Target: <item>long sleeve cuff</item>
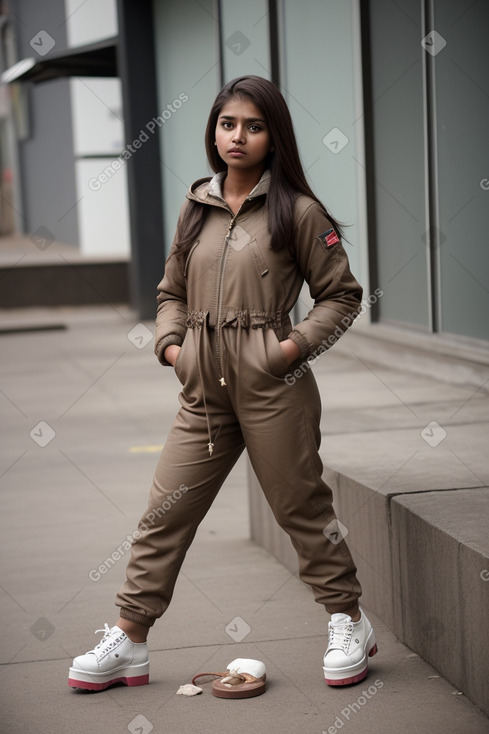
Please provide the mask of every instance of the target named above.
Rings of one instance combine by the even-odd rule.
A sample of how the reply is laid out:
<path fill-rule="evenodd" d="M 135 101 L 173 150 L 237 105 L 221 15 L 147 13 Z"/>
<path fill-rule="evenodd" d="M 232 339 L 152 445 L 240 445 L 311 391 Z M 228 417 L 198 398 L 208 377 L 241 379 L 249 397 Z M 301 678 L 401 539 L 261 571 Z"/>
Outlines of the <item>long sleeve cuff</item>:
<path fill-rule="evenodd" d="M 299 347 L 300 353 L 301 358 L 306 359 L 308 358 L 310 352 L 310 348 L 306 338 L 302 334 L 296 330 L 289 333 L 287 338 L 291 339 Z"/>
<path fill-rule="evenodd" d="M 173 345 L 181 346 L 184 340 L 178 334 L 174 333 L 175 334 L 170 334 L 162 338 L 155 346 L 154 350 L 157 357 L 160 363 L 165 366 L 171 366 L 169 362 L 164 358 L 165 351 L 168 346 Z"/>

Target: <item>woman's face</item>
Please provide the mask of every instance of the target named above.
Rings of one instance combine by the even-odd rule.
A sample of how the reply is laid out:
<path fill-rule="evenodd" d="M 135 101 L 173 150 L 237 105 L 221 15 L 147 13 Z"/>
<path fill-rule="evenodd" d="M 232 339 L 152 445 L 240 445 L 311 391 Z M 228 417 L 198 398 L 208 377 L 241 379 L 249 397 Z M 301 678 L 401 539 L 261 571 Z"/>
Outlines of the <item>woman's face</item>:
<path fill-rule="evenodd" d="M 222 107 L 218 117 L 215 134 L 218 153 L 229 168 L 248 171 L 252 169 L 263 170 L 265 158 L 272 148 L 270 134 L 266 125 L 263 113 L 253 102 L 245 97 L 232 99 Z"/>

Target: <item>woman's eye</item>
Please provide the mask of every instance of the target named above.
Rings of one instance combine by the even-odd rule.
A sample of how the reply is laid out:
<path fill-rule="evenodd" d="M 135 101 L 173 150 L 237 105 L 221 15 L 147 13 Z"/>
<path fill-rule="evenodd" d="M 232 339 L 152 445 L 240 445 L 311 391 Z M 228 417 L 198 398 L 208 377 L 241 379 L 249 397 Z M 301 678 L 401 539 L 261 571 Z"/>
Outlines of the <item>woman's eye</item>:
<path fill-rule="evenodd" d="M 254 125 L 250 125 L 250 130 L 253 132 L 259 132 L 261 130 L 260 126 L 256 125 L 252 124 Z"/>

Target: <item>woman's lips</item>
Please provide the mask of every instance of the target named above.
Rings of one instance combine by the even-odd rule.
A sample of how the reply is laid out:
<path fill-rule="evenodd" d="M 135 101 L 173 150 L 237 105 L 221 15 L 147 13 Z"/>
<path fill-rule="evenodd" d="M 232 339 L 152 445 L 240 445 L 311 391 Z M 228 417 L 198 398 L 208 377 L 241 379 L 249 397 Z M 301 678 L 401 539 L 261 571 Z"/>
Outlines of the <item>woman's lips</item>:
<path fill-rule="evenodd" d="M 229 154 L 232 155 L 238 156 L 245 155 L 244 151 L 241 151 L 243 150 L 237 148 L 233 148 L 228 151 Z"/>

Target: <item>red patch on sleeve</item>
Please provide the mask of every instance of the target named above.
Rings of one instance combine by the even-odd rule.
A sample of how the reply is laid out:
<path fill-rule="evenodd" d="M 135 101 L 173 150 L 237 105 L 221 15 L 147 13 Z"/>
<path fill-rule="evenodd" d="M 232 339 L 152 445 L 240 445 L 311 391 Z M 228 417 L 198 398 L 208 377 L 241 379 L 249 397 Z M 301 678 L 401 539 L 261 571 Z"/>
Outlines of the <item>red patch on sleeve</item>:
<path fill-rule="evenodd" d="M 319 239 L 328 247 L 340 242 L 340 240 L 334 228 L 332 228 L 318 235 Z"/>

